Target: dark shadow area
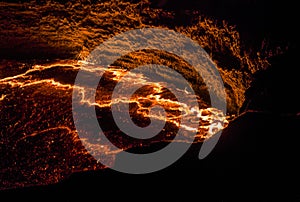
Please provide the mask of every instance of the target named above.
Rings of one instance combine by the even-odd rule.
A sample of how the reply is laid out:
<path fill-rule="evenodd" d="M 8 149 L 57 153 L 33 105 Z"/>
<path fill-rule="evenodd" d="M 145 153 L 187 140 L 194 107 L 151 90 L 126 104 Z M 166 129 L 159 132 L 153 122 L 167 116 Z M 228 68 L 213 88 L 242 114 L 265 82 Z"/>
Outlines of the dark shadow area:
<path fill-rule="evenodd" d="M 241 112 L 249 110 L 269 111 L 275 114 L 289 115 L 290 114 L 296 114 L 300 112 L 300 99 L 297 92 L 299 92 L 300 85 L 299 76 L 297 68 L 298 61 L 297 50 L 294 43 L 286 52 L 270 59 L 271 66 L 266 70 L 257 72 L 254 76 L 254 80 L 251 85 L 251 87 L 245 92 L 246 100 L 242 108 L 241 107 Z"/>

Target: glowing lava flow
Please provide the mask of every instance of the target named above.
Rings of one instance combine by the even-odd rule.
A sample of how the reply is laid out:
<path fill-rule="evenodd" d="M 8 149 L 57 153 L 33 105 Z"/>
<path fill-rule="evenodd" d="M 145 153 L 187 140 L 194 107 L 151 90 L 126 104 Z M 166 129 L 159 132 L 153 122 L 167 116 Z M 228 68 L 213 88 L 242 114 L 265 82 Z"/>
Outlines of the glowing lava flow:
<path fill-rule="evenodd" d="M 93 95 L 88 95 L 83 86 L 74 86 L 73 83 L 79 68 L 92 74 L 98 71 L 103 71 L 103 67 L 91 68 L 82 65 L 84 61 L 59 61 L 47 65 L 33 65 L 32 68 L 18 74 L 0 79 L 0 117 L 1 121 L 0 136 L 0 154 L 5 159 L 0 168 L 0 175 L 2 179 L 9 179 L 3 181 L 1 187 L 12 187 L 22 183 L 22 186 L 43 183 L 47 184 L 57 182 L 71 173 L 86 170 L 95 170 L 103 168 L 85 149 L 82 145 L 83 139 L 79 138 L 73 122 L 72 109 L 72 93 L 74 88 L 78 89 L 81 97 L 80 104 L 95 108 L 100 113 L 99 117 L 109 116 L 104 121 L 99 118 L 99 125 L 104 127 L 104 133 L 111 138 L 113 143 L 117 145 L 120 149 L 112 152 L 107 145 L 95 145 L 95 150 L 106 153 L 108 162 L 114 163 L 116 153 L 134 147 L 144 147 L 140 142 L 132 142 L 127 139 L 120 139 L 118 129 L 111 126 L 111 122 L 104 122 L 109 119 L 110 107 L 115 104 L 125 101 L 122 99 L 110 100 L 111 89 L 99 83 L 100 87 L 97 91 L 96 99 L 91 99 Z M 130 75 L 126 77 L 128 85 L 143 84 L 148 89 L 140 94 L 135 94 L 127 102 L 134 106 L 132 116 L 141 122 L 149 117 L 149 107 L 156 105 L 164 107 L 167 113 L 163 115 L 150 117 L 159 120 L 165 120 L 169 127 L 163 131 L 164 135 L 152 140 L 148 144 L 160 142 L 168 143 L 172 140 L 177 128 L 181 127 L 185 130 L 197 131 L 196 137 L 187 137 L 183 136 L 177 141 L 182 143 L 201 142 L 207 139 L 220 130 L 227 126 L 228 122 L 225 115 L 217 109 L 211 108 L 205 108 L 198 110 L 187 107 L 186 103 L 181 103 L 170 97 L 162 83 L 150 83 L 144 75 L 135 74 L 120 68 L 110 67 L 103 76 L 110 83 L 118 83 L 126 73 Z M 190 120 L 199 122 L 199 128 L 191 128 L 180 123 L 180 115 L 190 117 Z M 23 177 L 12 177 L 11 174 L 16 172 Z M 188 91 L 182 90 L 183 95 L 190 96 Z"/>
<path fill-rule="evenodd" d="M 117 104 L 121 102 L 136 105 L 136 115 L 143 117 L 153 118 L 159 120 L 163 120 L 190 131 L 197 131 L 196 141 L 204 141 L 223 129 L 228 125 L 228 121 L 225 116 L 220 110 L 213 108 L 207 108 L 198 110 L 194 107 L 189 108 L 187 103 L 181 103 L 175 100 L 171 99 L 165 97 L 166 91 L 163 83 L 153 83 L 148 81 L 148 78 L 141 74 L 129 72 L 123 69 L 114 68 L 112 67 L 107 70 L 108 75 L 110 75 L 110 81 L 119 82 L 126 73 L 127 77 L 122 81 L 127 83 L 128 87 L 135 85 L 139 85 L 148 86 L 146 96 L 144 92 L 142 96 L 133 96 L 129 101 L 127 97 L 111 100 L 109 96 L 105 96 L 99 95 L 96 103 L 92 103 L 85 93 L 83 88 L 75 85 L 75 88 L 79 88 L 82 95 L 81 104 L 87 104 L 91 106 L 96 106 L 100 108 L 109 107 L 114 104 Z M 159 105 L 164 107 L 166 111 L 176 111 L 181 113 L 169 113 L 160 116 L 149 115 L 149 107 Z M 200 118 L 199 128 L 193 128 L 179 123 L 181 116 L 185 116 L 189 117 L 191 121 L 199 121 Z M 185 141 L 189 142 L 193 142 L 195 137 L 185 137 Z M 190 92 L 183 90 L 181 91 L 186 97 L 190 96 Z M 102 68 L 98 67 L 98 71 Z M 103 94 L 107 95 L 107 91 Z M 105 86 L 101 89 L 104 90 Z"/>
<path fill-rule="evenodd" d="M 35 65 L 30 69 L 25 72 L 24 73 L 13 76 L 0 79 L 0 85 L 8 85 L 12 87 L 16 87 L 21 88 L 25 87 L 39 84 L 44 83 L 48 83 L 55 86 L 65 88 L 72 88 L 72 85 L 65 85 L 58 82 L 53 79 L 46 79 L 40 80 L 40 78 L 32 79 L 33 75 L 34 74 L 39 73 L 45 70 L 51 69 L 51 68 L 59 66 L 60 67 L 67 67 L 71 66 L 75 69 L 79 68 L 74 66 L 76 63 L 70 63 L 71 64 L 63 63 L 56 63 L 54 64 L 48 65 L 42 66 L 44 65 Z M 77 63 L 77 64 L 81 63 L 79 62 Z"/>
<path fill-rule="evenodd" d="M 151 105 L 160 105 L 166 107 L 166 110 L 179 111 L 185 116 L 193 116 L 199 118 L 202 124 L 199 124 L 199 128 L 189 128 L 188 126 L 180 125 L 179 119 L 181 115 L 169 115 L 168 121 L 174 124 L 178 127 L 182 127 L 187 130 L 198 131 L 198 136 L 201 141 L 212 136 L 213 134 L 227 126 L 228 122 L 225 115 L 221 113 L 218 109 L 211 108 L 201 109 L 195 112 L 194 108 L 189 109 L 185 103 L 180 103 L 170 99 L 163 98 L 164 89 L 163 84 L 158 83 L 153 86 L 153 84 L 148 82 L 146 78 L 142 75 L 135 74 L 128 72 L 128 74 L 131 74 L 126 82 L 130 84 L 135 84 L 152 85 L 151 91 L 152 92 L 144 97 L 137 97 L 130 100 L 130 103 L 134 103 L 138 105 L 137 113 L 145 117 L 149 117 L 148 113 L 146 113 L 148 107 L 144 107 L 144 103 L 151 103 Z M 24 73 L 9 77 L 0 80 L 0 86 L 10 85 L 13 88 L 23 88 L 42 85 L 48 85 L 57 90 L 64 90 L 68 91 L 74 88 L 78 88 L 82 94 L 81 104 L 87 104 L 91 106 L 96 106 L 100 108 L 109 107 L 114 104 L 124 101 L 120 100 L 108 100 L 102 97 L 95 103 L 91 103 L 89 98 L 85 93 L 84 88 L 79 86 L 74 86 L 71 84 L 65 84 L 58 81 L 53 78 L 41 79 L 37 78 L 33 78 L 33 74 L 41 74 L 45 71 L 57 67 L 71 67 L 71 70 L 78 70 L 83 61 L 69 61 L 69 63 L 61 62 L 49 65 L 35 65 Z M 110 68 L 107 72 L 112 76 L 110 80 L 117 82 L 127 73 L 125 70 L 116 68 Z M 157 116 L 152 118 L 163 120 L 167 118 L 163 116 Z M 10 95 L 2 94 L 0 101 L 2 101 Z M 216 125 L 212 131 L 209 127 L 214 123 L 221 123 Z M 85 67 L 84 71 L 96 71 Z M 202 129 L 206 130 L 207 134 L 203 135 Z M 182 91 L 188 96 L 189 96 L 189 92 Z M 192 136 L 189 142 L 194 139 Z M 100 66 L 97 71 L 101 70 Z"/>

